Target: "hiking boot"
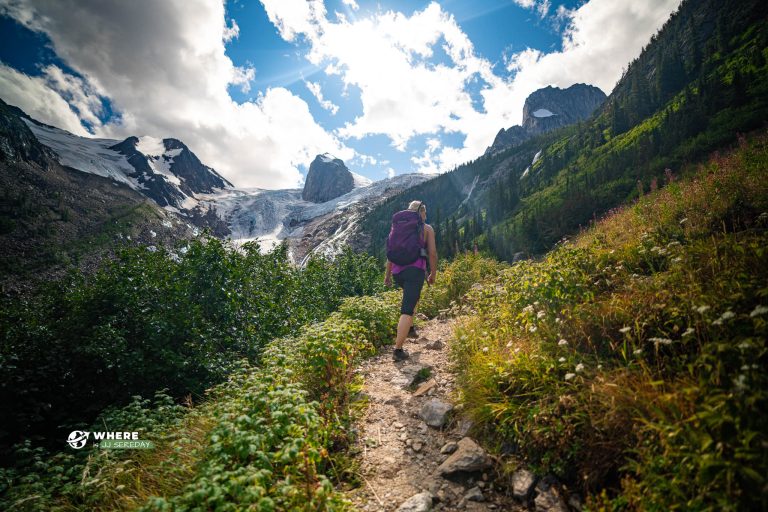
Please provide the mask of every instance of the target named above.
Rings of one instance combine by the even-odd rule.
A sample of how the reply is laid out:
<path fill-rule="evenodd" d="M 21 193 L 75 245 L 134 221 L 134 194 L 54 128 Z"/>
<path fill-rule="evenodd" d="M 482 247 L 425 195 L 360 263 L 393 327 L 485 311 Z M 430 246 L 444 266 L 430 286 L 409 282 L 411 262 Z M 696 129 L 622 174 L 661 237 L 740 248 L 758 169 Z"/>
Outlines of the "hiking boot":
<path fill-rule="evenodd" d="M 414 326 L 412 325 L 409 330 L 408 335 L 407 333 L 407 338 L 414 338 L 412 339 L 418 338 L 418 335 L 416 331 Z"/>
<path fill-rule="evenodd" d="M 393 353 L 393 359 L 396 361 L 403 361 L 409 358 L 409 354 L 401 348 L 402 349 L 395 349 Z"/>

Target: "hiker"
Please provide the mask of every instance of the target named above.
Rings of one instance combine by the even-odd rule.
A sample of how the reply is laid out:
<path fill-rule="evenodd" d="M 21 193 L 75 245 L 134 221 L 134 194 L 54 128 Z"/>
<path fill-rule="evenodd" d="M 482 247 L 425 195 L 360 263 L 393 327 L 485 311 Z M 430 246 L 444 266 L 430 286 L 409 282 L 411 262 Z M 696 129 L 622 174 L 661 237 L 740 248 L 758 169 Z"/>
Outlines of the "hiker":
<path fill-rule="evenodd" d="M 407 210 L 396 213 L 392 219 L 392 227 L 387 242 L 387 259 L 385 271 L 385 286 L 391 286 L 393 276 L 396 284 L 403 289 L 403 295 L 393 357 L 397 361 L 405 360 L 410 356 L 402 347 L 409 332 L 415 335 L 413 329 L 413 317 L 425 279 L 429 285 L 434 284 L 437 270 L 437 255 L 434 229 L 426 223 L 426 204 L 421 201 L 412 201 Z"/>

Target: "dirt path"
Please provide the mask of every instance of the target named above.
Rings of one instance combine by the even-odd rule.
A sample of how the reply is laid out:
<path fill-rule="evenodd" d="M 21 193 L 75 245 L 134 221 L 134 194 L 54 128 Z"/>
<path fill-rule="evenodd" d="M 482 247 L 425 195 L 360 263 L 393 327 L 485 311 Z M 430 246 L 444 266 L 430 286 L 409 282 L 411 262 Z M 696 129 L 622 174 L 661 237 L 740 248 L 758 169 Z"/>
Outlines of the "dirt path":
<path fill-rule="evenodd" d="M 455 414 L 448 413 L 443 427 L 429 427 L 420 416 L 423 405 L 435 399 L 451 403 L 454 380 L 449 368 L 447 344 L 451 333 L 453 320 L 432 320 L 420 326 L 418 339 L 406 341 L 405 349 L 412 355 L 408 361 L 394 363 L 389 349 L 365 362 L 359 370 L 365 380 L 364 392 L 370 399 L 369 405 L 358 425 L 360 435 L 355 450 L 359 461 L 363 484 L 348 495 L 359 511 L 393 511 L 415 495 L 427 492 L 414 506 L 401 509 L 410 511 L 441 510 L 465 510 L 474 511 L 497 510 L 512 511 L 525 509 L 493 486 L 493 469 L 470 472 L 448 477 L 441 476 L 440 465 L 449 458 L 452 445 L 466 436 L 469 425 Z M 419 377 L 425 378 L 424 366 L 429 368 L 429 376 L 421 384 L 407 385 L 422 368 Z"/>

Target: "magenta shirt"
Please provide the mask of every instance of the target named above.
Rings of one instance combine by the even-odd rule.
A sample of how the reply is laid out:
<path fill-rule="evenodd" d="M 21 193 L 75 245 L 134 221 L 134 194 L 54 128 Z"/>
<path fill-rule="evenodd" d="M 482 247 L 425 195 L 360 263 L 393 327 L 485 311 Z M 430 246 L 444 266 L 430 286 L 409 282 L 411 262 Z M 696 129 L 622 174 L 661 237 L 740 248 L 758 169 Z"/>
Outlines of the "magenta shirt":
<path fill-rule="evenodd" d="M 418 268 L 426 272 L 427 264 L 425 257 L 419 257 L 416 261 L 410 264 L 403 266 L 397 264 L 391 261 L 391 270 L 393 275 L 398 274 L 403 270 L 407 268 L 412 267 Z M 422 247 L 426 249 L 426 238 L 422 242 Z"/>

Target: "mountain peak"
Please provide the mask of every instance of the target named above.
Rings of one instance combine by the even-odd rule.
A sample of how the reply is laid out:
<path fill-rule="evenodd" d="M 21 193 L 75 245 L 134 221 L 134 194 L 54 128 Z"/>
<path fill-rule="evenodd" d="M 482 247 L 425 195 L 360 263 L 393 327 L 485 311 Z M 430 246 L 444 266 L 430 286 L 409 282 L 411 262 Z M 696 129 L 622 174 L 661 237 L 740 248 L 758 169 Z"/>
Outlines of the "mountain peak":
<path fill-rule="evenodd" d="M 342 160 L 334 157 L 328 153 L 318 154 L 310 165 L 302 195 L 303 200 L 318 203 L 325 202 L 351 191 L 355 185 L 354 177 Z"/>
<path fill-rule="evenodd" d="M 485 152 L 490 153 L 521 144 L 533 136 L 587 119 L 606 100 L 606 95 L 598 88 L 589 84 L 578 83 L 564 89 L 552 86 L 548 86 L 537 90 L 530 94 L 526 99 L 523 110 L 523 120 L 522 125 L 516 125 L 506 129 L 502 128 L 497 135 L 492 145 Z"/>

